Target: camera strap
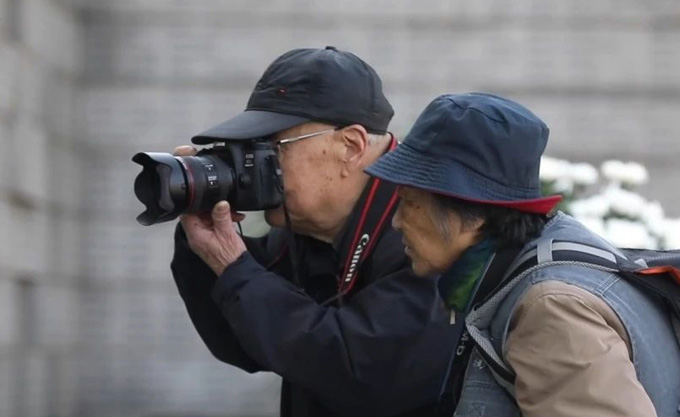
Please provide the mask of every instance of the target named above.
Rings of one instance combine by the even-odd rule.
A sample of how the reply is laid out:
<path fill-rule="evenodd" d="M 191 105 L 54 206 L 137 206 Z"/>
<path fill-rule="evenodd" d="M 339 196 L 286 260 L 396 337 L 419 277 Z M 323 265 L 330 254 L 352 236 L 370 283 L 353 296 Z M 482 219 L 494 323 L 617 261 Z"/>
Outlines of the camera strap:
<path fill-rule="evenodd" d="M 376 178 L 372 177 L 366 187 L 356 207 L 360 209 L 354 211 L 348 222 L 347 228 L 348 232 L 340 244 L 339 249 L 340 258 L 345 260 L 338 277 L 338 294 L 339 298 L 349 293 L 354 287 L 358 279 L 358 273 L 363 263 L 368 257 L 374 248 L 383 230 L 394 213 L 397 205 L 398 197 L 396 193 L 396 185 Z M 392 137 L 388 151 L 393 150 L 397 145 L 396 139 Z"/>

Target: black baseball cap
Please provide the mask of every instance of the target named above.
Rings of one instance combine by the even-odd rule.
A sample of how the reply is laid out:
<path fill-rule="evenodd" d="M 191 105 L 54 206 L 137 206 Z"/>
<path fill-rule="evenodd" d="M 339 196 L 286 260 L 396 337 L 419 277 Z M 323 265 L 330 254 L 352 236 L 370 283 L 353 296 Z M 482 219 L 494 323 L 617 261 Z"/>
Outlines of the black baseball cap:
<path fill-rule="evenodd" d="M 354 54 L 328 46 L 323 49 L 294 49 L 277 58 L 266 70 L 253 90 L 244 112 L 192 138 L 194 144 L 206 144 L 222 140 L 243 140 L 264 137 L 309 121 L 322 122 L 338 126 L 361 124 L 371 133 L 384 134 L 394 113 L 392 107 L 382 92 L 382 81 L 373 68 Z"/>

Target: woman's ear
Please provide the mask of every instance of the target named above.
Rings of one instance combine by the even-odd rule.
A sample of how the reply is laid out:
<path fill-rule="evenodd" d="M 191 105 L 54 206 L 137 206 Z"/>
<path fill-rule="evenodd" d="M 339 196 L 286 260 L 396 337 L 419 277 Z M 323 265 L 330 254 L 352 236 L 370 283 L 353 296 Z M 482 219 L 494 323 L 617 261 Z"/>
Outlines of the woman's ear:
<path fill-rule="evenodd" d="M 486 219 L 482 218 L 477 218 L 469 224 L 469 231 L 475 234 L 475 244 L 481 242 L 484 236 L 483 228 L 486 223 Z"/>
<path fill-rule="evenodd" d="M 363 126 L 356 124 L 345 127 L 339 131 L 342 139 L 342 145 L 344 146 L 342 164 L 343 165 L 342 172 L 344 177 L 357 170 L 363 170 L 361 163 L 368 147 L 369 134 Z"/>

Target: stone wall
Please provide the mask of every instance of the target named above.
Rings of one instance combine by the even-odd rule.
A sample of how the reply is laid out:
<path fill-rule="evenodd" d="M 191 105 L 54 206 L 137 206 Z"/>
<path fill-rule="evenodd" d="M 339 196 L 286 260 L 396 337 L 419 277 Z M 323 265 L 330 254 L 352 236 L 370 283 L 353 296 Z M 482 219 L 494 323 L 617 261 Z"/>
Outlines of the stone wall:
<path fill-rule="evenodd" d="M 36 0 L 1 0 L 0 6 L 0 188 L 0 416 L 72 416 L 78 412 L 78 367 L 80 346 L 78 310 L 82 279 L 80 268 L 82 227 L 78 224 L 84 207 L 81 203 L 80 165 L 84 154 L 74 136 L 73 123 L 76 84 L 81 72 L 81 35 L 75 7 L 64 1 Z"/>
<path fill-rule="evenodd" d="M 552 139 L 547 152 L 551 155 L 596 163 L 608 158 L 634 159 L 647 164 L 653 181 L 643 193 L 661 200 L 672 214 L 680 215 L 677 197 L 668 192 L 679 177 L 673 170 L 673 150 L 679 150 L 680 125 L 668 122 L 680 111 L 680 4 L 671 0 L 655 0 L 643 3 L 630 0 L 508 0 L 499 9 L 494 1 L 373 1 L 313 2 L 305 0 L 273 0 L 257 2 L 202 1 L 197 4 L 166 0 L 142 1 L 130 0 L 90 7 L 86 66 L 92 100 L 96 103 L 128 102 L 118 121 L 132 124 L 146 135 L 141 141 L 161 148 L 184 141 L 192 134 L 243 108 L 249 92 L 266 65 L 281 52 L 293 47 L 334 45 L 353 51 L 376 67 L 384 80 L 386 90 L 397 111 L 392 129 L 402 137 L 421 109 L 441 92 L 488 91 L 510 96 L 530 106 L 551 125 Z M 102 141 L 119 143 L 139 140 L 116 130 L 102 132 Z M 146 118 L 140 119 L 140 109 L 145 109 Z"/>
<path fill-rule="evenodd" d="M 354 52 L 372 64 L 383 77 L 386 92 L 397 111 L 392 130 L 402 138 L 421 109 L 434 97 L 442 92 L 489 91 L 507 95 L 528 105 L 547 121 L 552 131 L 550 155 L 596 163 L 612 157 L 640 161 L 649 167 L 652 181 L 642 194 L 660 199 L 669 213 L 680 216 L 675 157 L 680 148 L 680 75 L 680 3 L 674 0 L 506 0 L 501 9 L 495 1 L 393 0 L 364 1 L 246 0 L 0 0 L 0 209 L 0 416 L 88 416 L 276 415 L 279 380 L 268 375 L 249 375 L 214 360 L 193 330 L 170 275 L 172 224 L 142 228 L 133 219 L 143 209 L 133 196 L 132 183 L 140 169 L 129 158 L 137 151 L 169 151 L 196 133 L 240 111 L 262 70 L 279 54 L 293 47 L 334 45 Z"/>
<path fill-rule="evenodd" d="M 511 0 L 499 9 L 496 2 L 349 0 L 338 2 L 297 0 L 184 2 L 169 0 L 121 0 L 114 2 L 89 2 L 84 8 L 85 41 L 84 80 L 79 106 L 84 116 L 81 134 L 102 155 L 90 161 L 104 176 L 85 193 L 90 197 L 89 259 L 87 276 L 95 280 L 102 293 L 91 294 L 93 322 L 83 328 L 98 328 L 109 341 L 101 345 L 115 354 L 116 367 L 90 370 L 99 378 L 113 378 L 122 384 L 87 386 L 102 402 L 90 404 L 92 410 L 121 409 L 120 402 L 131 402 L 125 410 L 171 408 L 209 413 L 275 412 L 275 381 L 258 392 L 258 381 L 210 359 L 188 323 L 168 277 L 171 225 L 142 229 L 131 220 L 141 207 L 131 198 L 130 185 L 137 171 L 127 159 L 139 150 L 167 151 L 186 142 L 191 135 L 226 119 L 242 109 L 253 86 L 268 63 L 281 53 L 293 47 L 334 45 L 355 52 L 373 65 L 383 77 L 386 91 L 397 111 L 392 129 L 402 138 L 419 112 L 435 96 L 443 92 L 485 90 L 507 95 L 528 104 L 552 126 L 551 155 L 594 162 L 614 157 L 638 160 L 649 166 L 653 182 L 645 194 L 661 199 L 672 212 L 679 198 L 669 191 L 678 179 L 672 150 L 679 150 L 680 126 L 669 122 L 680 112 L 680 4 L 670 1 L 637 2 L 633 1 Z M 252 408 L 237 401 L 250 395 L 264 402 Z M 125 383 L 134 381 L 144 387 L 131 393 Z M 187 396 L 162 396 L 166 392 L 185 392 Z"/>

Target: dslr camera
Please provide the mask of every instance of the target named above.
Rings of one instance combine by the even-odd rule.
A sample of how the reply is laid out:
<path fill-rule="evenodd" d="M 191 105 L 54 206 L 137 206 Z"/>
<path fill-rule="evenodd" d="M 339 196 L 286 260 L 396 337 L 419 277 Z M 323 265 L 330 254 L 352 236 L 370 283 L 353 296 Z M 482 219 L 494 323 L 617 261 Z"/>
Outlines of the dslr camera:
<path fill-rule="evenodd" d="M 283 201 L 283 186 L 281 174 L 273 143 L 265 140 L 249 140 L 244 141 L 216 142 L 212 147 L 201 150 L 195 156 L 181 157 L 167 153 L 141 152 L 134 155 L 132 161 L 144 167 L 134 182 L 134 189 L 136 196 L 147 209 L 136 218 L 141 225 L 150 225 L 172 220 L 184 213 L 197 213 L 209 211 L 218 201 L 227 200 L 235 211 L 255 211 L 278 207 Z"/>

